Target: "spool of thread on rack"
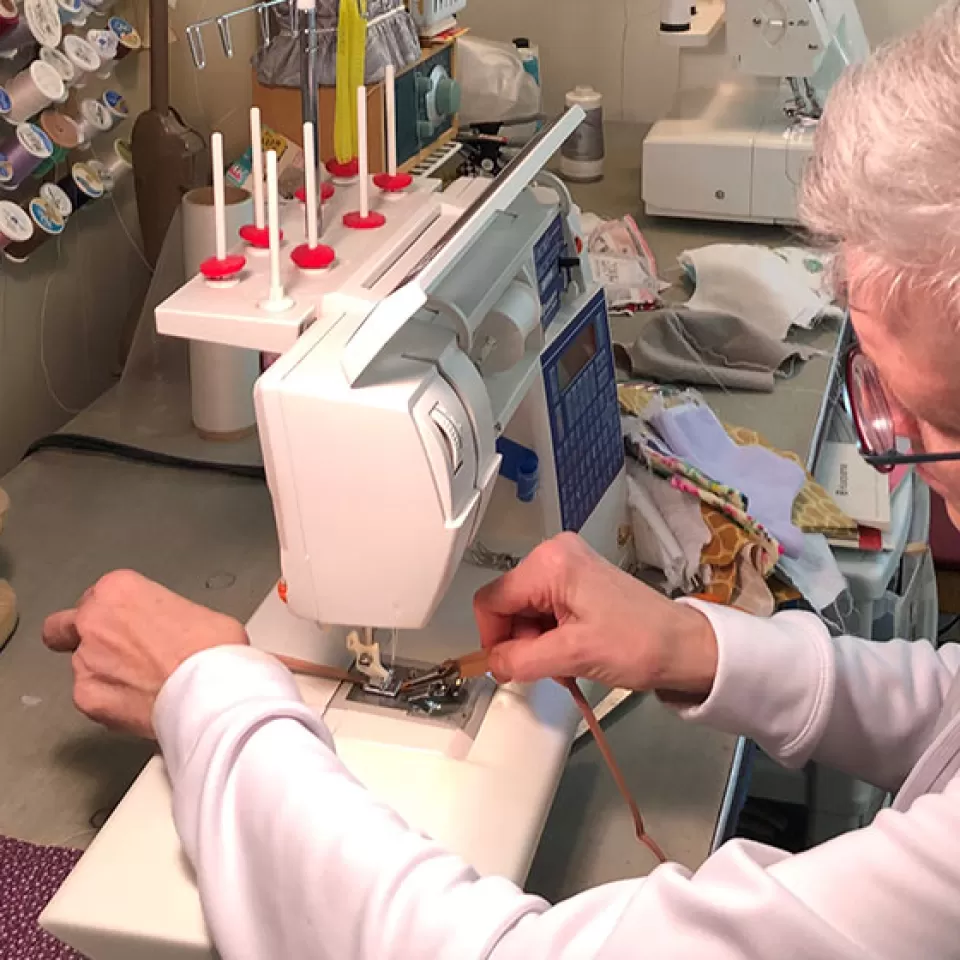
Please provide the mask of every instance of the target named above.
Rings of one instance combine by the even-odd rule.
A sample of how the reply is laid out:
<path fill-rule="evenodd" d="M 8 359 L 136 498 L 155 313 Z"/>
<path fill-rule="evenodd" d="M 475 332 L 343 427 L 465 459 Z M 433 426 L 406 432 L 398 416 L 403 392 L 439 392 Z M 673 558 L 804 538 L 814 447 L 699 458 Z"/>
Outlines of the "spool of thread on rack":
<path fill-rule="evenodd" d="M 9 55 L 21 48 L 35 44 L 55 47 L 60 44 L 62 37 L 62 26 L 57 9 L 56 0 L 24 0 L 23 11 L 15 27 L 7 32 L 0 35 L 0 54 Z"/>
<path fill-rule="evenodd" d="M 66 222 L 54 205 L 40 196 L 29 201 L 27 208 L 33 227 L 33 233 L 27 240 L 10 243 L 3 251 L 6 257 L 15 262 L 24 262 L 40 247 L 52 237 L 58 236 L 63 232 Z"/>
<path fill-rule="evenodd" d="M 108 29 L 116 36 L 118 41 L 116 54 L 113 60 L 120 62 L 130 55 L 139 52 L 142 47 L 142 40 L 137 30 L 126 20 L 117 16 L 108 19 Z"/>
<path fill-rule="evenodd" d="M 6 92 L 10 99 L 11 105 L 6 117 L 8 121 L 15 124 L 24 122 L 55 102 L 63 102 L 67 95 L 64 83 L 56 69 L 41 60 L 37 60 L 10 80 L 5 87 Z"/>
<path fill-rule="evenodd" d="M 40 127 L 30 123 L 20 123 L 16 128 L 12 135 L 0 142 L 0 188 L 7 190 L 14 190 L 47 159 L 54 153 L 53 143 Z"/>
<path fill-rule="evenodd" d="M 73 64 L 76 70 L 76 77 L 73 84 L 74 88 L 81 88 L 86 85 L 90 77 L 100 69 L 101 61 L 94 47 L 81 37 L 74 34 L 71 34 L 64 38 L 62 48 L 64 53 Z"/>
<path fill-rule="evenodd" d="M 90 167 L 100 176 L 103 182 L 105 193 L 110 193 L 132 172 L 133 166 L 132 148 L 129 141 L 119 138 L 114 141 L 110 152 L 101 159 L 89 162 Z"/>
<path fill-rule="evenodd" d="M 67 90 L 73 85 L 76 79 L 77 69 L 68 57 L 57 48 L 44 46 L 39 49 L 39 59 L 52 67 L 57 71 Z"/>
<path fill-rule="evenodd" d="M 20 21 L 20 15 L 15 0 L 0 0 L 0 37 L 8 34 L 16 28 Z"/>
<path fill-rule="evenodd" d="M 39 195 L 54 207 L 60 215 L 65 221 L 73 214 L 73 204 L 63 189 L 55 183 L 44 183 L 39 190 Z"/>
<path fill-rule="evenodd" d="M 11 201 L 0 201 L 0 250 L 5 250 L 10 244 L 27 242 L 32 236 L 34 231 L 33 224 L 28 214 L 20 207 Z"/>
<path fill-rule="evenodd" d="M 115 90 L 109 89 L 102 93 L 100 101 L 106 108 L 115 126 L 129 116 L 129 107 L 124 96 Z"/>
<path fill-rule="evenodd" d="M 74 27 L 82 27 L 86 22 L 89 16 L 90 11 L 88 7 L 84 4 L 83 0 L 57 0 L 58 14 L 63 24 Z"/>
<path fill-rule="evenodd" d="M 85 98 L 75 107 L 76 111 L 71 117 L 78 126 L 80 134 L 80 147 L 85 149 L 90 147 L 95 137 L 110 130 L 114 126 L 114 121 L 109 112 L 102 102 L 89 98 Z"/>
<path fill-rule="evenodd" d="M 94 48 L 101 62 L 97 74 L 98 78 L 105 79 L 111 75 L 116 64 L 116 57 L 118 50 L 118 43 L 117 36 L 111 30 L 95 29 L 87 30 L 86 39 Z"/>
<path fill-rule="evenodd" d="M 69 155 L 69 150 L 59 146 L 56 146 L 50 158 L 44 161 L 31 175 L 33 179 L 41 179 L 44 177 L 59 164 L 65 161 Z"/>
<path fill-rule="evenodd" d="M 98 174 L 86 163 L 78 162 L 73 164 L 70 173 L 61 179 L 57 184 L 67 195 L 75 211 L 81 209 L 89 203 L 100 198 L 104 195 L 104 185 Z"/>
<path fill-rule="evenodd" d="M 54 156 L 50 159 L 55 159 L 58 150 L 71 150 L 76 148 L 82 143 L 82 134 L 79 125 L 70 117 L 58 110 L 48 109 L 42 113 L 39 119 L 39 125 L 48 136 L 55 146 Z"/>

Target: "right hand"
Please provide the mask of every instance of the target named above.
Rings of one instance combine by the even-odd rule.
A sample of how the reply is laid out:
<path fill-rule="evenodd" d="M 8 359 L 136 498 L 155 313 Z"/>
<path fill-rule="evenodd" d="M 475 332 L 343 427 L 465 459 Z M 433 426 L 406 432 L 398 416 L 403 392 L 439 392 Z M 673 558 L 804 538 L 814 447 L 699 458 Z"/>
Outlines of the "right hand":
<path fill-rule="evenodd" d="M 563 534 L 540 545 L 514 569 L 476 593 L 474 608 L 483 647 L 490 650 L 490 668 L 499 681 L 530 681 L 553 677 L 594 679 L 612 687 L 658 691 L 696 700 L 705 698 L 712 688 L 717 668 L 717 640 L 708 619 L 693 607 L 673 602 L 600 557 L 576 534 Z"/>

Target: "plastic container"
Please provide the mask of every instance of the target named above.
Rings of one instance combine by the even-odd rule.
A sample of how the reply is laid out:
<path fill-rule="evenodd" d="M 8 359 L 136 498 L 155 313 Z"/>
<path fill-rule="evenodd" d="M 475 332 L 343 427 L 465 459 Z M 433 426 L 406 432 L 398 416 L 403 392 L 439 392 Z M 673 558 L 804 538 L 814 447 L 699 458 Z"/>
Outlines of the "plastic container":
<path fill-rule="evenodd" d="M 664 32 L 676 33 L 690 31 L 692 23 L 692 15 L 695 9 L 689 0 L 661 0 L 660 30 Z"/>
<path fill-rule="evenodd" d="M 602 179 L 604 154 L 602 95 L 589 86 L 579 86 L 565 95 L 567 110 L 578 105 L 587 113 L 585 119 L 564 144 L 561 149 L 560 171 L 565 179 L 575 182 L 593 182 Z"/>

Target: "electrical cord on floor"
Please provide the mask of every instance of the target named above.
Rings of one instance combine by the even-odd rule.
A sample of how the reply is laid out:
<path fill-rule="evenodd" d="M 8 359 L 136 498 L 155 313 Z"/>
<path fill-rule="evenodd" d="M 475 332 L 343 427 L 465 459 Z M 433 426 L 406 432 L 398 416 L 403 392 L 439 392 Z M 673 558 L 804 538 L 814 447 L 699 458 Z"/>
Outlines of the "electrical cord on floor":
<path fill-rule="evenodd" d="M 98 454 L 151 465 L 214 472 L 249 479 L 265 481 L 264 467 L 254 465 L 236 464 L 200 460 L 168 454 L 98 437 L 69 433 L 58 433 L 42 438 L 31 444 L 23 456 L 22 461 L 43 450 L 58 450 L 79 453 Z"/>

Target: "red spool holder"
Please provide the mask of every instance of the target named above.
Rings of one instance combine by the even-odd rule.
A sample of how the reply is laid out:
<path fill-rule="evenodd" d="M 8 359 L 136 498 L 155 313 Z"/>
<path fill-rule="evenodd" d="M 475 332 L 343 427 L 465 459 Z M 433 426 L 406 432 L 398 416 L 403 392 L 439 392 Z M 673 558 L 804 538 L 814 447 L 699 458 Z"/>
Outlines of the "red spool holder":
<path fill-rule="evenodd" d="M 201 263 L 200 271 L 205 278 L 212 281 L 224 281 L 233 279 L 241 272 L 245 265 L 247 259 L 240 254 L 227 255 L 223 260 L 213 257 L 208 258 Z"/>
<path fill-rule="evenodd" d="M 357 158 L 353 158 L 343 163 L 341 163 L 334 158 L 326 162 L 326 168 L 332 177 L 345 180 L 355 179 L 359 174 L 359 163 Z"/>
<path fill-rule="evenodd" d="M 291 259 L 298 268 L 305 270 L 321 270 L 331 265 L 335 258 L 334 249 L 321 243 L 312 248 L 306 243 L 296 247 L 291 253 Z"/>
<path fill-rule="evenodd" d="M 333 197 L 335 192 L 335 186 L 325 180 L 320 187 L 320 196 L 321 202 L 325 202 Z M 306 203 L 306 192 L 305 187 L 301 186 L 295 193 L 295 198 L 302 203 Z"/>
<path fill-rule="evenodd" d="M 239 228 L 238 233 L 241 239 L 251 246 L 258 249 L 269 249 L 269 231 L 267 227 L 259 228 L 253 224 L 247 224 Z M 280 240 L 283 241 L 283 234 L 280 230 Z"/>
<path fill-rule="evenodd" d="M 398 173 L 394 175 L 384 172 L 374 176 L 373 181 L 376 186 L 385 192 L 392 193 L 398 193 L 403 191 L 409 187 L 412 183 L 413 179 L 411 175 L 406 173 Z"/>
<path fill-rule="evenodd" d="M 385 225 L 386 219 L 383 214 L 376 211 L 370 211 L 366 217 L 363 217 L 359 211 L 353 211 L 343 215 L 343 222 L 345 226 L 351 229 L 364 230 L 376 229 Z"/>

